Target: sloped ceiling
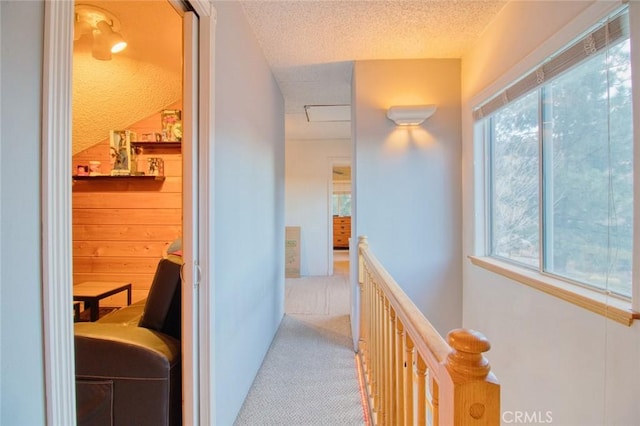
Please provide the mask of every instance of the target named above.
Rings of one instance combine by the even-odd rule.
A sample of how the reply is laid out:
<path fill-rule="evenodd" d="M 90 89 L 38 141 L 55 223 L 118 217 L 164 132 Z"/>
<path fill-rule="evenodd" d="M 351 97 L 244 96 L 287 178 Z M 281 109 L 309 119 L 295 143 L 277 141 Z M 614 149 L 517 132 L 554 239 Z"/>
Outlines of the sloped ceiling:
<path fill-rule="evenodd" d="M 289 0 L 285 1 L 241 0 L 245 12 L 270 64 L 285 99 L 285 116 L 286 136 L 290 139 L 333 139 L 350 138 L 350 123 L 307 123 L 304 111 L 305 104 L 349 104 L 351 99 L 351 76 L 353 60 L 436 58 L 460 58 L 508 1 L 504 0 L 493 1 L 449 0 L 328 1 L 317 0 L 303 1 Z"/>
<path fill-rule="evenodd" d="M 324 123 L 307 123 L 303 105 L 349 104 L 351 100 L 351 74 L 354 60 L 428 58 L 460 58 L 472 45 L 477 37 L 506 4 L 506 0 L 493 1 L 453 0 L 330 1 L 316 0 L 301 1 L 239 0 L 277 80 L 285 100 L 285 130 L 287 139 L 350 139 L 350 122 Z M 130 44 L 124 52 L 114 55 L 112 61 L 99 61 L 92 58 L 90 52 L 90 36 L 78 41 L 74 45 L 73 134 L 74 154 L 106 138 L 110 129 L 123 128 L 181 99 L 181 19 L 166 0 L 124 1 L 81 1 L 77 4 L 92 4 L 112 12 L 121 21 L 121 32 Z"/>
<path fill-rule="evenodd" d="M 181 99 L 182 83 L 182 19 L 166 0 L 145 1 L 95 1 L 75 3 L 97 6 L 110 12 L 120 20 L 121 33 L 129 44 L 123 52 L 114 55 L 111 61 L 100 61 L 91 56 L 91 36 L 87 35 L 74 42 L 73 75 L 73 155 L 107 138 L 111 129 L 125 129 L 130 125 L 159 111 L 169 105 Z"/>

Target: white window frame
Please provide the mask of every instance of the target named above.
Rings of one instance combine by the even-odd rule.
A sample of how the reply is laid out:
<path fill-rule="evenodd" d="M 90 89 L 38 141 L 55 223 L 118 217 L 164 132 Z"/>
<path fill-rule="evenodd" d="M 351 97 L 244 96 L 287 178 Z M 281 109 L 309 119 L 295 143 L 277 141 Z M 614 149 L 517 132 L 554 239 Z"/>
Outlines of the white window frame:
<path fill-rule="evenodd" d="M 632 300 L 618 297 L 609 293 L 586 287 L 499 259 L 488 257 L 490 218 L 488 212 L 489 198 L 490 194 L 487 185 L 490 160 L 485 149 L 484 142 L 485 134 L 477 129 L 485 126 L 474 121 L 473 125 L 474 149 L 474 162 L 477 168 L 474 173 L 475 226 L 474 239 L 474 255 L 470 256 L 470 260 L 474 265 L 479 266 L 518 282 L 524 284 L 618 322 L 630 326 L 634 319 L 640 319 L 640 258 L 636 253 L 640 253 L 640 197 L 634 197 L 634 232 L 632 278 Z M 481 105 L 549 57 L 562 49 L 590 28 L 619 8 L 622 3 L 596 2 L 499 78 L 495 82 L 473 98 L 470 103 L 474 108 Z M 640 52 L 640 4 L 629 2 L 629 18 L 632 70 L 632 92 L 634 111 L 640 111 L 640 55 L 634 53 Z M 640 188 L 640 138 L 640 114 L 633 113 L 634 143 L 634 188 Z"/>

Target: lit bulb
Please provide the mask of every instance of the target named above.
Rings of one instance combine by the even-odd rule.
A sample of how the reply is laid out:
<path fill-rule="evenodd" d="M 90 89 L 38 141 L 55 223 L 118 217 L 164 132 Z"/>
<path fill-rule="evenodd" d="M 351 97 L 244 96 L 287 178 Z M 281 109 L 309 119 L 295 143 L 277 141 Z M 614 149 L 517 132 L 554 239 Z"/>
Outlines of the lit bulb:
<path fill-rule="evenodd" d="M 120 42 L 116 42 L 111 48 L 111 52 L 113 53 L 117 53 L 122 51 L 127 47 L 127 43 L 124 41 L 118 41 Z"/>

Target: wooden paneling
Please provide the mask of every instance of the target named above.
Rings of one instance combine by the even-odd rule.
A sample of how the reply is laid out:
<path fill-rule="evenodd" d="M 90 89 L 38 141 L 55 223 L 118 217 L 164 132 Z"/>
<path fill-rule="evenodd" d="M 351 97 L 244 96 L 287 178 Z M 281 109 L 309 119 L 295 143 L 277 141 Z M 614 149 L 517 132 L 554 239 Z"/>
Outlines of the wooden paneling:
<path fill-rule="evenodd" d="M 73 263 L 73 270 L 82 273 L 90 273 L 94 272 L 101 273 L 107 273 L 113 271 L 118 271 L 126 273 L 137 273 L 141 272 L 148 273 L 154 273 L 156 268 L 159 257 L 155 257 L 155 263 L 148 258 L 132 257 L 94 257 L 74 256 Z"/>
<path fill-rule="evenodd" d="M 164 242 L 148 242 L 132 244 L 128 241 L 77 241 L 73 243 L 73 251 L 75 255 L 86 257 L 118 257 L 126 256 L 131 258 L 140 257 L 152 257 L 164 252 L 169 245 Z"/>
<path fill-rule="evenodd" d="M 75 284 L 86 281 L 123 281 L 132 283 L 134 302 L 145 297 L 151 284 L 156 267 L 170 243 L 181 236 L 182 220 L 182 156 L 179 148 L 158 147 L 146 150 L 140 157 L 139 164 L 146 166 L 148 157 L 161 157 L 164 161 L 165 181 L 126 179 L 73 181 L 73 278 Z M 93 160 L 102 161 L 101 172 L 106 175 L 110 172 L 109 155 L 109 140 L 107 136 L 103 141 L 73 157 L 73 172 L 79 164 L 87 164 Z M 140 134 L 160 131 L 160 117 L 159 113 L 128 128 Z M 105 306 L 116 306 L 122 303 L 119 295 L 104 301 Z M 178 104 L 169 109 L 180 108 Z"/>
<path fill-rule="evenodd" d="M 74 207 L 79 208 L 152 208 L 156 207 L 169 208 L 180 208 L 181 204 L 181 194 L 177 193 L 160 193 L 153 191 L 146 192 L 142 191 L 132 192 L 124 191 L 122 192 L 112 191 L 110 192 L 78 192 L 74 193 Z"/>
<path fill-rule="evenodd" d="M 160 241 L 169 243 L 180 235 L 181 226 L 156 224 L 150 225 L 115 225 L 79 225 L 73 226 L 73 239 L 74 243 L 84 241 L 128 241 L 134 243 L 144 244 L 150 241 Z"/>
<path fill-rule="evenodd" d="M 73 225 L 92 225 L 98 223 L 103 225 L 110 224 L 143 225 L 147 225 L 150 223 L 161 223 L 165 225 L 181 225 L 181 209 L 168 209 L 156 208 L 150 209 L 146 208 L 140 209 L 112 209 L 108 208 L 102 209 L 88 209 L 76 208 L 73 212 Z"/>

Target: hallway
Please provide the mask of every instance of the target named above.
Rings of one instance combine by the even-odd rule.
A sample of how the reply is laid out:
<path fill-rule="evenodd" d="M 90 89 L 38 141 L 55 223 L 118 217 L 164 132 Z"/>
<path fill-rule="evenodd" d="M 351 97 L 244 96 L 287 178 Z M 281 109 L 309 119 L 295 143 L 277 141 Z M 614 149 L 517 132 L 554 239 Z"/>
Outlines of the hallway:
<path fill-rule="evenodd" d="M 236 426 L 271 425 L 361 425 L 365 423 L 352 340 L 349 316 L 350 310 L 350 293 L 348 275 L 348 263 L 343 256 L 336 256 L 334 267 L 336 273 L 329 277 L 304 277 L 286 280 L 285 316 L 235 423 Z"/>

